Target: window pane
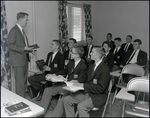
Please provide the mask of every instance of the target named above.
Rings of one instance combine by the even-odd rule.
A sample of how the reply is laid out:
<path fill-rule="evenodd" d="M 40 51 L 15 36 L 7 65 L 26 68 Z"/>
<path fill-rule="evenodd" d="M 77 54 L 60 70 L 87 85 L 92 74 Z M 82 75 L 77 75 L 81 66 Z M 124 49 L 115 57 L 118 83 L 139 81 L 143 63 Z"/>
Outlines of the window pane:
<path fill-rule="evenodd" d="M 81 38 L 82 34 L 81 36 L 82 30 L 82 9 L 81 8 L 73 7 L 72 8 L 72 20 L 71 18 L 72 22 L 72 35 L 77 41 L 81 41 Z"/>

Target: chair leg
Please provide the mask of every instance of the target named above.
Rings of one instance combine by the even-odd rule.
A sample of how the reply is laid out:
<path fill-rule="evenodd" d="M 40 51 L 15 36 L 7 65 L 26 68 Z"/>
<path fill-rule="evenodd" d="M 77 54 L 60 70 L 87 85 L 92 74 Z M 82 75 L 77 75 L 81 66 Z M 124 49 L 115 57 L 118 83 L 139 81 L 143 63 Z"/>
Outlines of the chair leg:
<path fill-rule="evenodd" d="M 112 101 L 112 105 L 114 103 L 115 97 L 117 93 L 118 88 L 116 88 L 116 90 L 114 94 L 113 100 Z"/>
<path fill-rule="evenodd" d="M 77 117 L 78 116 L 78 112 L 77 110 L 75 116 Z"/>
<path fill-rule="evenodd" d="M 125 105 L 126 101 L 124 99 L 123 106 L 122 113 L 122 117 L 124 117 Z"/>

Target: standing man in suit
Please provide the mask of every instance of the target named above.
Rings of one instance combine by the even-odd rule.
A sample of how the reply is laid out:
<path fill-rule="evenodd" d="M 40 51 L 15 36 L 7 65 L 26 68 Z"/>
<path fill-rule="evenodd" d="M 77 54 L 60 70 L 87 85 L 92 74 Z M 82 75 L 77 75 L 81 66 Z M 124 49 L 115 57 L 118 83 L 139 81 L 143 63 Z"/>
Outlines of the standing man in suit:
<path fill-rule="evenodd" d="M 35 75 L 28 78 L 28 80 L 31 85 L 32 86 L 33 86 L 35 90 L 40 92 L 41 93 L 37 96 L 36 100 L 38 101 L 41 100 L 42 96 L 44 90 L 42 86 L 41 88 L 40 82 L 46 80 L 45 77 L 46 74 L 53 74 L 60 71 L 64 69 L 64 64 L 65 60 L 63 55 L 59 52 L 60 46 L 60 42 L 57 40 L 53 40 L 51 43 L 50 48 L 51 52 L 48 53 L 46 63 L 43 68 L 44 68 L 45 72 L 44 72 L 40 74 Z M 31 91 L 29 87 L 28 86 L 29 92 L 30 95 L 30 91 Z M 52 83 L 51 84 L 52 86 Z"/>
<path fill-rule="evenodd" d="M 126 39 L 126 43 L 123 43 L 121 46 L 122 50 L 123 48 L 125 52 L 128 52 L 129 50 L 133 50 L 132 37 L 131 35 L 127 35 Z"/>
<path fill-rule="evenodd" d="M 69 60 L 69 62 L 66 68 L 63 70 L 56 73 L 54 74 L 58 75 L 62 75 L 67 74 L 68 76 L 67 81 L 72 81 L 73 83 L 77 83 L 77 82 L 81 83 L 85 82 L 86 77 L 85 76 L 86 69 L 87 67 L 83 60 L 80 58 L 82 57 L 84 53 L 84 49 L 81 47 L 76 47 L 72 48 L 71 58 L 74 60 Z M 44 93 L 41 101 L 41 105 L 45 110 L 43 114 L 44 115 L 45 115 L 49 104 L 51 102 L 52 96 L 54 96 L 58 94 L 60 93 L 58 92 L 64 91 L 65 93 L 65 95 L 64 96 L 69 94 L 68 91 L 63 90 L 62 87 L 66 86 L 67 85 L 63 82 L 59 83 L 56 83 L 54 86 L 46 88 L 44 91 Z M 55 110 L 54 109 L 53 115 L 51 114 L 53 117 L 57 117 L 58 116 L 59 118 L 59 114 L 61 117 L 61 114 L 63 110 L 63 108 L 61 108 L 62 104 L 62 102 L 58 102 L 58 103 Z M 49 74 L 45 76 L 47 77 L 51 75 L 49 75 Z M 62 111 L 60 111 L 61 109 Z"/>
<path fill-rule="evenodd" d="M 111 72 L 111 70 L 114 64 L 114 61 L 115 55 L 110 51 L 112 47 L 112 43 L 108 42 L 110 41 L 105 41 L 103 44 L 103 49 L 104 47 L 105 54 L 103 58 L 104 62 L 108 67 Z"/>
<path fill-rule="evenodd" d="M 65 62 L 65 64 L 66 66 L 71 58 L 71 52 L 73 47 L 76 46 L 77 42 L 76 39 L 72 38 L 70 38 L 68 44 L 69 50 L 65 51 L 64 52 Z"/>
<path fill-rule="evenodd" d="M 9 58 L 10 64 L 12 67 L 14 71 L 15 78 L 15 82 L 16 94 L 21 95 L 19 96 L 25 97 L 25 92 L 27 84 L 27 80 L 28 66 L 29 56 L 29 52 L 32 52 L 32 49 L 27 46 L 29 46 L 28 41 L 28 39 L 23 29 L 27 24 L 28 20 L 28 14 L 23 12 L 19 12 L 17 15 L 17 22 L 15 26 L 11 29 L 8 35 L 8 40 Z"/>
<path fill-rule="evenodd" d="M 92 43 L 93 37 L 92 36 L 88 36 L 87 39 L 87 46 L 84 46 L 84 48 L 85 52 L 83 57 L 85 61 L 85 62 L 88 66 L 91 61 L 91 57 L 90 53 L 91 53 L 93 47 Z"/>
<path fill-rule="evenodd" d="M 112 71 L 115 71 L 120 69 L 120 65 L 122 65 L 124 61 L 125 52 L 121 47 L 121 38 L 120 37 L 116 37 L 114 40 L 115 42 L 115 46 L 116 46 L 114 51 L 113 54 L 115 55 L 114 64 L 112 68 Z"/>
<path fill-rule="evenodd" d="M 77 104 L 77 109 L 79 113 L 79 117 L 90 117 L 89 113 L 87 112 L 90 110 L 94 107 L 96 107 L 101 108 L 105 103 L 107 98 L 107 94 L 109 93 L 106 92 L 108 88 L 110 79 L 110 74 L 109 69 L 106 64 L 102 61 L 102 58 L 104 55 L 105 54 L 103 48 L 100 46 L 93 46 L 93 48 L 91 52 L 91 59 L 94 60 L 94 64 L 92 60 L 88 68 L 87 77 L 87 81 L 84 83 L 76 83 L 73 85 L 79 86 L 84 88 L 84 91 L 79 91 L 75 93 L 70 94 L 69 96 L 64 97 L 64 106 L 66 117 L 75 117 L 75 112 L 73 104 Z"/>

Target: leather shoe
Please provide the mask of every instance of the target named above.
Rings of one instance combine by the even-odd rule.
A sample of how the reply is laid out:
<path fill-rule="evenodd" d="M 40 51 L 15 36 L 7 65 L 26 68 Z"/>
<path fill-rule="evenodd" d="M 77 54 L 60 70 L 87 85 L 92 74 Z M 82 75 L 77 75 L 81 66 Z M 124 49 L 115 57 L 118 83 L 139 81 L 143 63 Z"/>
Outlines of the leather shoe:
<path fill-rule="evenodd" d="M 42 98 L 42 94 L 41 93 L 37 96 L 36 101 L 40 101 Z"/>

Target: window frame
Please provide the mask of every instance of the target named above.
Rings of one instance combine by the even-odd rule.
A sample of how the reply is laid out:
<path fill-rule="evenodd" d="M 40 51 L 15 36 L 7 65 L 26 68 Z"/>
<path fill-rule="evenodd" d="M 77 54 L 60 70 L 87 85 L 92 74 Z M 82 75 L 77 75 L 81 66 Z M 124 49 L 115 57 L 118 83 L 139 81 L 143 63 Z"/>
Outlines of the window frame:
<path fill-rule="evenodd" d="M 72 28 L 73 30 L 72 26 L 73 28 L 73 23 L 71 19 L 72 17 L 72 13 L 71 15 L 72 11 L 72 7 L 75 7 L 83 9 L 81 11 L 82 15 L 81 13 L 81 25 L 82 23 L 81 28 L 81 40 L 77 40 L 77 42 L 86 40 L 85 33 L 85 18 L 83 5 L 75 4 L 67 4 L 68 9 L 66 8 L 67 20 L 68 30 L 68 38 L 74 38 L 73 35 L 73 33 Z M 68 14 L 67 13 L 67 12 L 68 11 Z"/>

